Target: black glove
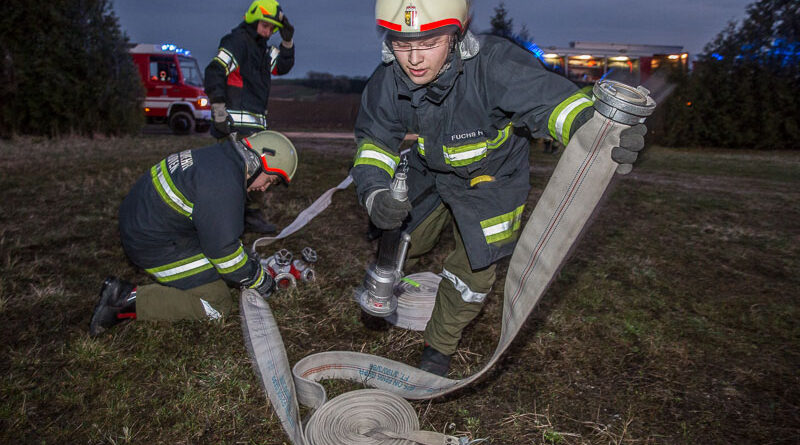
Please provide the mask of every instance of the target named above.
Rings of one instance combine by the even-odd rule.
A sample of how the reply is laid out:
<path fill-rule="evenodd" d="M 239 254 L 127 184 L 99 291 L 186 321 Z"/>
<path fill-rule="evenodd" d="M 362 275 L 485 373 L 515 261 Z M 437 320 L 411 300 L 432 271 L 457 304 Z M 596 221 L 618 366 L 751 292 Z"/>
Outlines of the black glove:
<path fill-rule="evenodd" d="M 633 164 L 636 160 L 638 156 L 638 152 L 644 148 L 644 136 L 648 130 L 644 124 L 639 124 L 622 130 L 620 134 L 620 142 L 618 147 L 614 147 L 611 152 L 611 159 L 620 164 L 616 171 L 620 174 L 627 174 L 633 169 Z"/>
<path fill-rule="evenodd" d="M 221 102 L 216 103 L 212 103 L 211 107 L 213 124 L 215 129 L 220 133 L 224 135 L 229 135 L 232 131 L 234 122 L 232 118 L 228 113 L 226 109 L 226 104 Z"/>
<path fill-rule="evenodd" d="M 275 282 L 269 272 L 259 263 L 260 270 L 256 277 L 241 283 L 241 290 L 252 289 L 259 293 L 260 296 L 266 300 L 270 297 L 274 290 L 275 286 Z M 256 284 L 256 283 L 261 277 L 261 282 Z"/>
<path fill-rule="evenodd" d="M 385 230 L 395 229 L 401 226 L 403 221 L 407 216 L 412 207 L 408 200 L 400 201 L 393 198 L 390 190 L 386 189 L 376 193 L 372 202 L 371 206 L 368 210 L 371 221 L 379 228 Z"/>
<path fill-rule="evenodd" d="M 294 33 L 294 26 L 290 24 L 286 15 L 284 13 L 281 23 L 283 25 L 279 30 L 282 40 L 288 42 L 292 41 Z"/>

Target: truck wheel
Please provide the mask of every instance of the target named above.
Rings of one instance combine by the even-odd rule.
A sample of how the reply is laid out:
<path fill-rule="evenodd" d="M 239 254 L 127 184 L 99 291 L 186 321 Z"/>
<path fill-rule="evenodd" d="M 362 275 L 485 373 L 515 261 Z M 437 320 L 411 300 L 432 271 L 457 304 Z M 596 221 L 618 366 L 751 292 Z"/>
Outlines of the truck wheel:
<path fill-rule="evenodd" d="M 169 126 L 173 133 L 177 135 L 184 135 L 192 133 L 195 127 L 195 119 L 188 112 L 182 111 L 178 111 L 171 114 L 169 118 Z"/>

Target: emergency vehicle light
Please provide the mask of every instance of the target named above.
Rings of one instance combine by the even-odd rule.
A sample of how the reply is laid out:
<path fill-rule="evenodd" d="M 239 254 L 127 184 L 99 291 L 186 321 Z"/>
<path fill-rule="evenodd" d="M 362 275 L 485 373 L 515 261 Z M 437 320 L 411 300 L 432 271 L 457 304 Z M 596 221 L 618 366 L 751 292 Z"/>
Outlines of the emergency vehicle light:
<path fill-rule="evenodd" d="M 183 55 L 188 56 L 192 53 L 190 51 L 176 46 L 177 45 L 171 44 L 162 44 L 161 46 L 161 50 L 164 51 L 168 51 L 173 52 L 179 55 Z"/>

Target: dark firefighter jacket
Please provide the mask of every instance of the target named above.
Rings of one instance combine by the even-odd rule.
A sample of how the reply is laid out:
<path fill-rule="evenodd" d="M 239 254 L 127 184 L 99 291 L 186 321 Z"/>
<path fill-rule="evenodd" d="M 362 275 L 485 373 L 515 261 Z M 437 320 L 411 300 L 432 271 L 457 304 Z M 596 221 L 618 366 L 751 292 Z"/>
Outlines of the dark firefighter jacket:
<path fill-rule="evenodd" d="M 256 33 L 256 25 L 243 22 L 220 40 L 218 53 L 205 69 L 205 91 L 212 103 L 224 102 L 229 114 L 233 119 L 236 130 L 242 136 L 268 128 L 266 118 L 271 80 L 271 74 L 281 75 L 290 71 L 294 64 L 294 47 L 287 48 L 280 44 L 276 47 L 268 46 L 267 41 Z"/>
<path fill-rule="evenodd" d="M 243 218 L 246 195 L 244 162 L 234 148 L 228 142 L 172 154 L 153 167 L 138 180 L 123 201 L 119 213 L 119 224 L 122 243 L 126 253 L 133 263 L 144 269 L 160 283 L 181 289 L 189 289 L 221 278 L 233 285 L 248 285 L 255 288 L 263 278 L 264 270 L 256 258 L 248 256 L 239 239 L 243 231 Z"/>
<path fill-rule="evenodd" d="M 522 214 L 529 190 L 529 140 L 524 136 L 551 137 L 566 144 L 576 128 L 590 118 L 592 113 L 591 100 L 570 81 L 545 69 L 533 55 L 510 41 L 494 36 L 479 36 L 480 49 L 473 57 L 463 57 L 457 49 L 449 67 L 431 84 L 420 86 L 411 81 L 396 61 L 381 64 L 372 75 L 363 94 L 355 129 L 358 150 L 352 172 L 362 204 L 375 189 L 388 188 L 400 159 L 399 148 L 407 132 L 418 134 L 417 144 L 408 156 L 409 198 L 413 206 L 406 230 L 412 230 L 443 201 L 451 210 L 461 234 L 473 269 L 483 268 L 512 253 L 521 225 Z M 466 38 L 477 39 L 468 33 Z"/>

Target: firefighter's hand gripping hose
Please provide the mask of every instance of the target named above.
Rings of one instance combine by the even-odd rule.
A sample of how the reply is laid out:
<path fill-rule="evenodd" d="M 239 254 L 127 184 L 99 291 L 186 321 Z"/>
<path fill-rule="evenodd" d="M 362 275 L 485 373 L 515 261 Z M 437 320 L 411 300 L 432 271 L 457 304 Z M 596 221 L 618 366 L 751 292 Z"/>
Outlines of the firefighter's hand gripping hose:
<path fill-rule="evenodd" d="M 299 445 L 382 444 L 468 444 L 467 439 L 418 430 L 418 423 L 411 407 L 403 399 L 425 400 L 450 393 L 470 384 L 485 374 L 507 349 L 563 264 L 571 247 L 575 244 L 605 192 L 619 164 L 611 158 L 611 149 L 620 145 L 620 133 L 631 125 L 643 122 L 656 105 L 643 89 L 638 91 L 624 85 L 606 81 L 595 86 L 596 103 L 607 99 L 622 88 L 627 101 L 635 101 L 629 108 L 623 104 L 610 109 L 596 106 L 597 111 L 592 119 L 580 128 L 569 143 L 522 233 L 511 260 L 505 284 L 501 335 L 496 350 L 482 370 L 464 380 L 454 380 L 428 373 L 409 365 L 376 356 L 353 352 L 336 351 L 313 354 L 298 361 L 291 371 L 277 325 L 266 301 L 250 290 L 244 291 L 241 300 L 242 327 L 246 344 L 261 383 L 293 444 Z M 346 393 L 328 402 L 324 387 L 317 382 L 329 379 L 344 379 L 377 388 Z M 304 427 L 300 421 L 299 404 L 316 409 Z"/>

